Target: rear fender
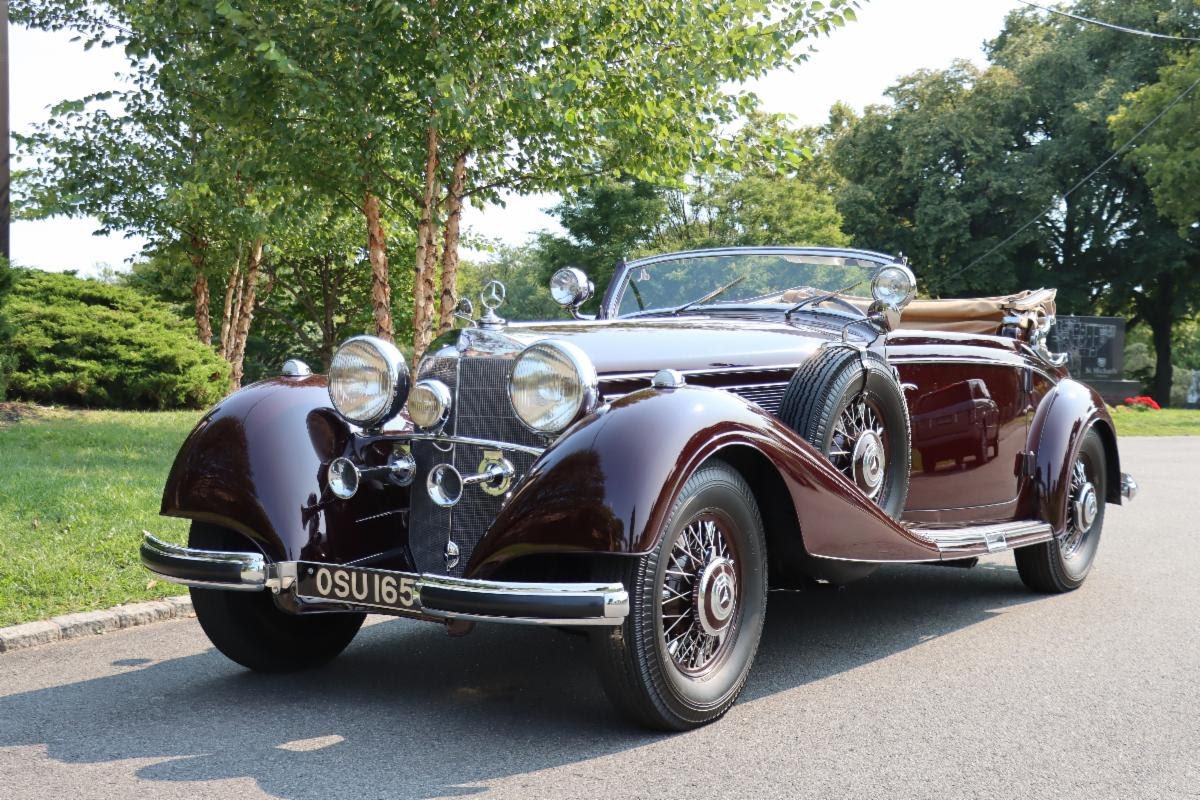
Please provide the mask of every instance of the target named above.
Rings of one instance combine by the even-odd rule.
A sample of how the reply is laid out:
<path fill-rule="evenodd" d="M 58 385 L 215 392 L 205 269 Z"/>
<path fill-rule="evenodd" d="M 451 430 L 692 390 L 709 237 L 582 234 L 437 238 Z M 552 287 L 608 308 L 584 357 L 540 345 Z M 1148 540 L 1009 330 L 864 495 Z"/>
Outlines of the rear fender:
<path fill-rule="evenodd" d="M 1096 391 L 1080 382 L 1068 378 L 1060 381 L 1040 402 L 1029 432 L 1028 450 L 1034 453 L 1034 470 L 1033 480 L 1039 517 L 1050 523 L 1056 533 L 1065 529 L 1071 468 L 1087 431 L 1094 428 L 1103 439 L 1106 455 L 1106 501 L 1121 504 L 1120 483 L 1121 474 L 1114 425 L 1103 401 Z"/>
<path fill-rule="evenodd" d="M 187 438 L 175 460 L 164 490 L 161 514 L 217 524 L 245 535 L 271 560 L 310 560 L 343 563 L 370 555 L 394 552 L 396 566 L 406 566 L 407 521 L 408 489 L 380 481 L 348 501 L 335 500 L 327 491 L 325 465 L 338 456 L 352 456 L 359 463 L 383 463 L 387 453 L 362 452 L 363 443 L 331 408 L 323 376 L 281 377 L 256 383 L 228 396 L 205 416 Z"/>
<path fill-rule="evenodd" d="M 795 509 L 807 552 L 828 558 L 873 562 L 938 560 L 938 552 L 891 519 L 833 467 L 822 454 L 769 414 L 730 393 L 698 386 L 675 389 L 647 389 L 629 394 L 575 425 L 541 457 L 518 487 L 474 552 L 465 574 L 482 577 L 510 559 L 537 553 L 599 552 L 644 554 L 657 545 L 664 520 L 685 481 L 703 463 L 727 448 L 753 448 L 777 468 Z"/>

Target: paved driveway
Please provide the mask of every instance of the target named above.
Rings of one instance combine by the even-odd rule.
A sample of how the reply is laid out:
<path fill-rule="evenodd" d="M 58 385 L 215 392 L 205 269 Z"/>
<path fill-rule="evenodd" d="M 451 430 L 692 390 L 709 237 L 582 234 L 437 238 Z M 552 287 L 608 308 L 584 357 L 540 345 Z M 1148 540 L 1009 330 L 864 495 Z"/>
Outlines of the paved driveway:
<path fill-rule="evenodd" d="M 1004 797 L 1059 798 L 1200 797 L 1200 439 L 1125 440 L 1125 464 L 1143 484 L 1135 505 L 1110 508 L 1099 558 L 1085 587 L 1069 595 L 1047 598 L 1026 593 L 1007 555 L 970 570 L 896 566 L 843 590 L 771 596 L 764 642 L 747 691 L 724 721 L 687 735 L 651 735 L 626 727 L 611 712 L 594 679 L 583 639 L 555 631 L 494 626 L 454 640 L 432 626 L 390 620 L 366 628 L 345 655 L 324 671 L 274 678 L 244 672 L 211 650 L 193 619 L 0 655 L 0 798 L 282 797 L 311 800 L 441 796 L 658 798 L 761 797 Z"/>

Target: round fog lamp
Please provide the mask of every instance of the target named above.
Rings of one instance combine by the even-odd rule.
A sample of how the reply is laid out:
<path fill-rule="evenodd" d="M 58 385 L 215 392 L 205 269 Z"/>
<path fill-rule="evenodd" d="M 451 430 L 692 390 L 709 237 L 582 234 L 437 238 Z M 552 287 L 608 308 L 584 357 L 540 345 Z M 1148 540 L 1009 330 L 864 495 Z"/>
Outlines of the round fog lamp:
<path fill-rule="evenodd" d="M 446 423 L 452 402 L 451 392 L 445 384 L 438 380 L 426 379 L 418 382 L 409 396 L 408 405 L 409 416 L 416 426 L 425 429 L 438 428 Z"/>

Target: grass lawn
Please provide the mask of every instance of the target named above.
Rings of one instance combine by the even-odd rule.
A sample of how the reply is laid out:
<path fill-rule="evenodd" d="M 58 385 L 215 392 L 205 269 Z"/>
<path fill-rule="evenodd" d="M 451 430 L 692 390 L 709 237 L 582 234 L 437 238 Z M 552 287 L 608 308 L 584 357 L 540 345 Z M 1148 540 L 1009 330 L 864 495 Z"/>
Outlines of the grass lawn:
<path fill-rule="evenodd" d="M 136 555 L 143 528 L 183 542 L 188 522 L 158 516 L 162 488 L 177 449 L 200 416 L 199 412 L 117 412 L 32 408 L 32 416 L 0 423 L 0 464 L 4 465 L 0 488 L 0 627 L 70 612 L 90 610 L 182 593 L 184 588 L 150 578 Z"/>
<path fill-rule="evenodd" d="M 1117 428 L 1118 436 L 1161 436 L 1200 435 L 1200 409 L 1170 409 L 1139 411 L 1123 407 L 1112 409 L 1112 415 Z"/>

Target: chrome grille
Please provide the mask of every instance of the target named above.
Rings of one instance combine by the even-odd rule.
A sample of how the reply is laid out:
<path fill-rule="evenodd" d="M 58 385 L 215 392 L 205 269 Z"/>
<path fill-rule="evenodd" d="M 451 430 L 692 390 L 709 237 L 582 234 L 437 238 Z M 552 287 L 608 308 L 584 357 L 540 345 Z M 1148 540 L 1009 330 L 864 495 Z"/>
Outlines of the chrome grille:
<path fill-rule="evenodd" d="M 431 442 L 417 442 L 413 450 L 418 466 L 414 481 L 410 522 L 410 548 L 417 568 L 423 572 L 461 576 L 476 546 L 499 512 L 505 498 L 489 495 L 478 486 L 467 487 L 460 502 L 451 509 L 443 509 L 432 503 L 425 488 L 425 479 L 432 467 L 440 463 L 451 463 L 463 474 L 476 473 L 484 459 L 485 448 L 475 445 L 441 445 Z M 533 432 L 517 419 L 508 400 L 507 387 L 513 360 L 508 358 L 468 357 L 464 358 L 428 358 L 422 364 L 417 378 L 436 378 L 446 383 L 455 399 L 445 429 L 447 433 L 508 443 L 544 447 L 547 443 L 542 436 Z M 530 470 L 536 456 L 509 450 L 502 453 L 514 466 L 517 480 Z M 444 551 L 450 538 L 459 546 L 459 561 L 452 569 L 446 569 Z"/>
<path fill-rule="evenodd" d="M 781 405 L 783 397 L 788 385 L 787 383 L 775 383 L 732 387 L 728 390 L 750 402 L 754 403 L 769 413 L 777 414 Z"/>

